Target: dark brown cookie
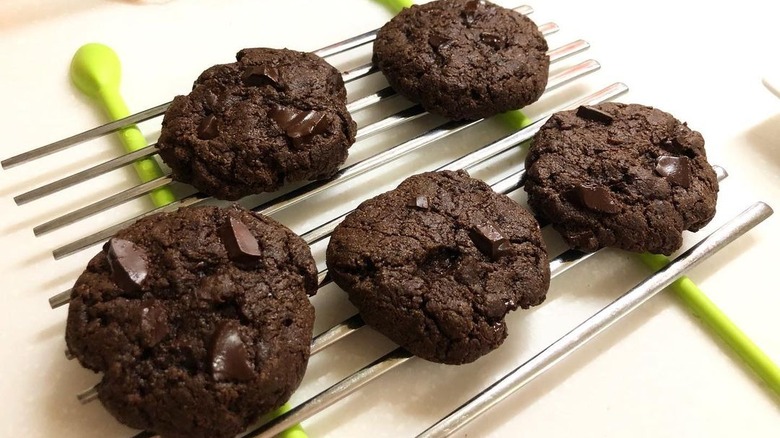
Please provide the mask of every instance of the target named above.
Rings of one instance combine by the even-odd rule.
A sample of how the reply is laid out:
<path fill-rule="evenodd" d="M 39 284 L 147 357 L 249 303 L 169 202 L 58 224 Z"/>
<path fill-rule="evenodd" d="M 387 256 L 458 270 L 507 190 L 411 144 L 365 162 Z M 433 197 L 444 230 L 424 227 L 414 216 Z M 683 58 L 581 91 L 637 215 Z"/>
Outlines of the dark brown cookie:
<path fill-rule="evenodd" d="M 158 145 L 161 157 L 171 169 L 176 180 L 191 184 L 205 193 L 221 199 L 235 200 L 247 195 L 275 190 L 286 182 L 320 179 L 332 176 L 347 157 L 348 149 L 355 141 L 356 126 L 346 108 L 346 93 L 340 73 L 316 55 L 284 49 L 255 48 L 238 52 L 236 63 L 214 66 L 202 73 L 189 95 L 176 97 L 165 115 Z"/>
<path fill-rule="evenodd" d="M 428 111 L 453 119 L 479 119 L 510 110 L 521 108 L 538 100 L 545 88 L 548 77 L 549 60 L 547 43 L 533 22 L 521 14 L 488 2 L 472 0 L 439 0 L 405 9 L 379 30 L 374 46 L 374 61 L 382 71 L 393 88 L 411 100 L 419 103 Z"/>
<path fill-rule="evenodd" d="M 117 233 L 92 260 L 73 288 L 66 330 L 68 349 L 84 366 L 104 375 L 97 387 L 100 400 L 119 421 L 132 427 L 153 431 L 165 437 L 231 437 L 241 432 L 260 415 L 281 406 L 299 385 L 309 357 L 314 311 L 306 295 L 317 292 L 316 267 L 309 249 L 302 239 L 274 220 L 236 207 L 227 209 L 203 207 L 150 216 Z"/>
<path fill-rule="evenodd" d="M 526 160 L 527 171 L 525 185 L 531 207 L 542 217 L 550 221 L 572 247 L 585 251 L 594 251 L 602 247 L 616 247 L 631 251 L 670 254 L 681 246 L 683 230 L 696 231 L 708 223 L 714 215 L 718 189 L 717 178 L 706 158 L 703 136 L 669 114 L 653 108 L 636 104 L 604 103 L 598 106 L 557 113 L 545 124 L 534 138 Z"/>
<path fill-rule="evenodd" d="M 537 223 L 531 214 L 507 197 L 496 193 L 482 181 L 470 178 L 465 171 L 426 173 L 410 177 L 393 190 L 363 203 L 334 230 L 327 251 L 327 265 L 334 282 L 344 289 L 367 323 L 416 355 L 431 361 L 452 364 L 470 363 L 499 346 L 507 336 L 504 318 L 509 311 L 541 304 L 549 285 L 550 274 L 546 249 Z"/>

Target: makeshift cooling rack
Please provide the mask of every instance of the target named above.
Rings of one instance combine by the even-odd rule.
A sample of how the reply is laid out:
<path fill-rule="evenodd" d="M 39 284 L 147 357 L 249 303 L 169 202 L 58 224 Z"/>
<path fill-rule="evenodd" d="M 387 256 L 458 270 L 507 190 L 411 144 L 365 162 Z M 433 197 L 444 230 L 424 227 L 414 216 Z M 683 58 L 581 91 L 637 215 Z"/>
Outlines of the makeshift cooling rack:
<path fill-rule="evenodd" d="M 682 255 L 677 262 L 627 293 L 602 313 L 597 314 L 557 343 L 552 345 L 497 386 L 487 389 L 485 394 L 426 433 L 431 436 L 452 431 L 507 393 L 555 362 L 659 290 L 682 272 L 719 249 L 768 215 L 772 211 L 764 204 L 759 203 L 752 206 L 711 237 L 704 239 L 692 250 Z M 267 214 L 273 214 L 389 164 L 395 160 L 481 123 L 477 122 L 445 122 L 409 140 L 343 168 L 333 179 L 309 184 L 286 193 L 256 207 L 255 211 Z M 327 408 L 390 370 L 411 359 L 408 353 L 399 348 L 380 358 L 289 413 L 251 432 L 248 436 L 270 436 Z M 113 207 L 146 194 L 171 182 L 170 178 L 165 176 L 82 207 L 34 227 L 35 235 L 42 235 L 96 214 L 110 215 Z M 157 152 L 153 144 L 144 150 L 124 155 L 64 178 L 18 195 L 14 199 L 20 204 L 42 199 L 64 188 L 89 181 L 93 177 L 127 165 L 140 158 L 152 156 Z M 164 104 L 134 116 L 5 160 L 1 164 L 6 168 L 24 164 L 87 140 L 116 131 L 122 127 L 160 115 L 168 105 Z M 546 114 L 536 118 L 525 128 L 473 151 L 439 168 L 444 169 L 470 169 L 495 159 L 531 137 L 546 119 Z M 361 127 L 358 133 L 359 142 L 352 149 L 359 148 L 362 140 L 425 116 L 425 112 L 417 106 L 412 106 L 380 121 Z M 54 257 L 59 259 L 99 243 L 137 218 L 133 218 L 83 237 L 53 250 Z M 363 324 L 357 315 L 316 337 L 312 346 L 312 353 L 316 354 L 360 329 Z M 598 69 L 599 64 L 591 59 L 563 67 L 550 77 L 547 91 L 559 88 Z M 556 110 L 601 102 L 615 97 L 628 90 L 624 84 L 615 83 L 595 93 L 572 99 L 556 106 Z M 370 32 L 317 51 L 320 56 L 329 57 L 371 42 L 375 32 Z M 551 259 L 551 270 L 555 276 L 591 256 L 569 250 Z M 393 90 L 386 88 L 350 103 L 350 111 L 357 112 L 394 98 Z M 321 225 L 303 234 L 304 239 L 311 245 L 326 238 L 343 215 L 333 218 L 321 218 Z M 551 62 L 557 63 L 588 48 L 587 42 L 579 40 L 550 50 Z M 512 173 L 491 183 L 496 191 L 506 193 L 517 190 L 522 169 L 517 169 Z M 171 210 L 182 206 L 195 205 L 206 202 L 206 197 L 196 194 L 150 212 Z M 375 72 L 371 65 L 364 65 L 344 73 L 345 82 L 357 81 Z M 63 291 L 51 299 L 52 308 L 66 304 L 70 291 Z M 550 23 L 541 25 L 540 29 L 546 34 L 556 31 L 558 26 Z M 81 400 L 88 401 L 94 397 L 94 390 L 87 390 L 80 395 Z M 329 282 L 324 269 L 319 277 L 323 285 Z M 721 179 L 726 175 L 722 168 L 716 168 Z M 530 13 L 530 7 L 520 7 L 521 12 Z"/>

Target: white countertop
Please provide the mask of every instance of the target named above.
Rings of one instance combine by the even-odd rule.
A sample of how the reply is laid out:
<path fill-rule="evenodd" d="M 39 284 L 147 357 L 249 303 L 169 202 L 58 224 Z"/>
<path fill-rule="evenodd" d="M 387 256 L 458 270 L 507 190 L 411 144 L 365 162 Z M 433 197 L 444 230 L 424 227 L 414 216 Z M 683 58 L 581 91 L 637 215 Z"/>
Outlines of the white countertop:
<path fill-rule="evenodd" d="M 0 158 L 5 158 L 104 122 L 103 116 L 68 84 L 67 71 L 72 53 L 85 42 L 99 41 L 114 47 L 124 62 L 123 94 L 132 110 L 141 110 L 187 92 L 198 73 L 212 64 L 230 62 L 241 47 L 265 46 L 312 50 L 378 27 L 391 15 L 369 0 L 314 1 L 188 0 L 154 1 L 86 0 L 5 0 L 0 3 L 0 123 L 5 133 Z M 618 100 L 652 105 L 671 112 L 705 136 L 711 162 L 726 167 L 731 176 L 722 183 L 718 215 L 706 232 L 759 199 L 780 209 L 780 101 L 762 85 L 762 76 L 780 77 L 780 4 L 756 0 L 704 7 L 698 2 L 662 0 L 651 2 L 553 0 L 532 3 L 536 23 L 555 21 L 562 31 L 549 37 L 551 48 L 581 37 L 593 45 L 589 51 L 560 63 L 564 67 L 593 57 L 603 69 L 546 97 L 527 111 L 532 115 L 573 95 L 583 95 L 620 80 L 631 90 Z M 663 293 L 463 430 L 460 436 L 591 437 L 780 437 L 780 398 L 774 396 L 671 295 Z M 5 399 L 0 410 L 0 437 L 130 437 L 134 432 L 120 425 L 97 403 L 80 406 L 74 394 L 98 381 L 96 375 L 63 358 L 65 309 L 49 310 L 46 299 L 70 286 L 96 248 L 56 262 L 49 253 L 54 248 L 149 207 L 141 199 L 68 228 L 35 238 L 31 227 L 131 184 L 131 171 L 117 171 L 93 183 L 23 206 L 15 206 L 13 196 L 114 154 L 119 145 L 106 138 L 41 161 L 0 172 L 0 243 L 0 287 L 4 300 L 0 320 L 0 393 Z M 311 436 L 409 436 L 419 432 L 643 279 L 647 272 L 630 254 L 607 250 L 554 280 L 546 303 L 532 311 L 516 311 L 508 320 L 510 334 L 502 348 L 472 364 L 460 367 L 442 366 L 414 359 L 304 424 Z M 780 362 L 780 282 L 774 266 L 780 242 L 780 217 L 774 216 L 689 274 L 720 307 L 775 360 Z M 404 161 L 276 217 L 300 233 L 321 222 L 320 211 L 343 211 L 367 196 L 394 186 L 402 175 L 423 162 L 432 168 L 454 150 L 476 146 L 499 129 L 492 125 L 427 148 Z M 293 403 L 299 403 L 394 347 L 380 336 L 367 330 L 314 359 Z M 314 298 L 320 331 L 351 312 L 342 292 L 332 286 Z M 351 161 L 365 156 L 365 147 L 384 147 L 409 137 L 410 129 L 400 129 L 353 148 Z M 329 59 L 341 69 L 356 65 L 356 59 Z M 474 175 L 486 178 L 503 168 L 495 164 Z M 141 127 L 153 140 L 159 127 L 152 122 Z M 350 87 L 353 97 L 368 89 Z M 313 249 L 321 262 L 322 245 Z"/>

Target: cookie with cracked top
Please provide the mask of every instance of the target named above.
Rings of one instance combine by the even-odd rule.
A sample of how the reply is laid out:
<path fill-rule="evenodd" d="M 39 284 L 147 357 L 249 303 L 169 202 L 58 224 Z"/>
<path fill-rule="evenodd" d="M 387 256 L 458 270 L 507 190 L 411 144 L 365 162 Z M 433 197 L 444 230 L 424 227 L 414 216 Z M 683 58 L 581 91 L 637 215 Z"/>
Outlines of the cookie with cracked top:
<path fill-rule="evenodd" d="M 550 277 L 547 253 L 537 222 L 532 215 L 505 195 L 495 193 L 486 183 L 469 177 L 465 171 L 444 171 L 419 174 L 408 178 L 395 189 L 364 202 L 334 230 L 326 254 L 327 265 L 334 282 L 344 289 L 366 323 L 418 356 L 431 361 L 452 364 L 470 363 L 498 347 L 508 335 L 504 319 L 507 312 L 540 304 L 545 299 Z"/>
<path fill-rule="evenodd" d="M 529 204 L 540 216 L 550 221 L 572 247 L 589 252 L 604 247 L 615 247 L 631 251 L 669 254 L 681 247 L 683 230 L 695 231 L 706 225 L 715 214 L 718 186 L 716 175 L 707 160 L 702 135 L 667 113 L 651 107 L 636 104 L 604 103 L 593 107 L 584 107 L 555 114 L 544 125 L 533 139 L 526 161 L 525 189 L 528 194 Z"/>
<path fill-rule="evenodd" d="M 348 149 L 355 141 L 356 126 L 346 108 L 346 92 L 342 78 L 337 70 L 314 54 L 282 49 L 254 48 L 241 50 L 235 63 L 214 66 L 204 71 L 196 81 L 190 94 L 176 97 L 166 112 L 158 145 L 160 156 L 171 169 L 174 179 L 191 184 L 205 193 L 220 199 L 235 200 L 247 195 L 276 190 L 286 182 L 322 179 L 332 176 L 347 157 Z"/>
<path fill-rule="evenodd" d="M 282 405 L 301 382 L 308 360 L 315 312 L 307 297 L 318 289 L 315 264 L 307 244 L 287 228 L 269 218 L 238 208 L 202 207 L 149 216 L 118 232 L 90 262 L 73 287 L 66 328 L 66 340 L 69 350 L 83 366 L 104 375 L 97 387 L 98 396 L 109 412 L 125 425 L 154 432 L 164 437 L 235 437 L 260 416 Z"/>
<path fill-rule="evenodd" d="M 531 20 L 518 12 L 485 1 L 469 0 L 439 0 L 405 9 L 379 30 L 374 45 L 374 61 L 397 92 L 422 105 L 427 111 L 458 120 L 473 120 L 524 107 L 538 100 L 546 87 L 549 67 L 548 46 L 542 34 Z"/>

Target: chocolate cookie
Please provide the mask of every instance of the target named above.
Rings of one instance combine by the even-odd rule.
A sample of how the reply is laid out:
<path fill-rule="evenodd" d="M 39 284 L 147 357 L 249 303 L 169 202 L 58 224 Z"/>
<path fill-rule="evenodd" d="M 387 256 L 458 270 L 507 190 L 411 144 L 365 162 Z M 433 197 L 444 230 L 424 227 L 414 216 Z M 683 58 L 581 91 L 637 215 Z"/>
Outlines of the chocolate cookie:
<path fill-rule="evenodd" d="M 543 36 L 532 21 L 521 14 L 485 1 L 469 0 L 439 0 L 405 9 L 379 30 L 374 45 L 374 62 L 381 69 L 391 86 L 399 93 L 420 104 L 429 112 L 439 114 L 451 119 L 478 119 L 526 106 L 538 100 L 546 87 L 549 67 L 548 46 Z"/>
<path fill-rule="evenodd" d="M 177 96 L 165 114 L 158 146 L 160 155 L 172 171 L 174 179 L 191 184 L 205 193 L 221 199 L 235 200 L 247 195 L 275 190 L 286 182 L 320 179 L 332 176 L 347 157 L 348 149 L 355 141 L 356 126 L 346 108 L 346 93 L 340 73 L 316 55 L 284 49 L 255 48 L 240 50 L 236 63 L 214 66 L 202 73 L 188 96 Z"/>
<path fill-rule="evenodd" d="M 367 323 L 416 355 L 435 362 L 458 364 L 471 362 L 499 346 L 507 336 L 504 317 L 510 311 L 540 304 L 545 298 L 550 278 L 547 253 L 538 225 L 533 216 L 509 198 L 495 192 L 484 182 L 470 178 L 465 171 L 421 173 L 408 178 L 395 189 L 364 202 L 334 230 L 327 251 L 327 265 L 334 282 L 344 289 Z"/>
<path fill-rule="evenodd" d="M 69 350 L 85 367 L 104 374 L 97 388 L 100 400 L 119 421 L 132 427 L 149 430 L 166 437 L 231 437 L 241 432 L 260 415 L 281 406 L 298 386 L 307 366 L 315 312 L 306 295 L 317 292 L 316 267 L 309 249 L 302 239 L 274 220 L 239 208 L 221 209 L 206 206 L 150 216 L 117 233 L 91 261 L 74 286 L 67 320 L 66 339 Z"/>
<path fill-rule="evenodd" d="M 716 175 L 707 161 L 702 136 L 669 114 L 653 108 L 636 104 L 604 103 L 593 107 L 584 107 L 554 114 L 533 139 L 526 161 L 527 171 L 525 185 L 530 205 L 538 214 L 551 222 L 572 247 L 585 251 L 594 251 L 602 247 L 616 247 L 631 251 L 670 254 L 682 245 L 682 230 L 696 231 L 708 223 L 714 215 L 718 188 Z"/>

